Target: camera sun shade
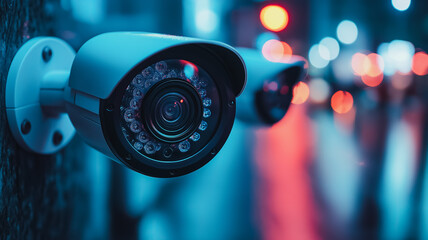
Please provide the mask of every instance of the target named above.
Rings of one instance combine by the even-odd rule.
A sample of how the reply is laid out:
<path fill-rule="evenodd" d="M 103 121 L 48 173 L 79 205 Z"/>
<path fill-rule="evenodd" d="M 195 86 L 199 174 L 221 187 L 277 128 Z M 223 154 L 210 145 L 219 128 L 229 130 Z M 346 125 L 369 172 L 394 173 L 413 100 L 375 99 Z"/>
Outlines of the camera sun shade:
<path fill-rule="evenodd" d="M 28 150 L 43 154 L 54 153 L 64 147 L 71 139 L 75 130 L 92 146 L 123 165 L 142 173 L 153 176 L 166 177 L 182 175 L 197 169 L 213 158 L 223 145 L 231 130 L 235 115 L 235 98 L 242 92 L 246 79 L 245 67 L 242 60 L 235 50 L 229 46 L 218 42 L 155 34 L 117 32 L 102 34 L 91 39 L 82 46 L 77 54 L 62 40 L 50 37 L 41 37 L 30 40 L 19 50 L 11 65 L 6 88 L 6 100 L 8 120 L 13 134 L 20 145 Z M 154 70 L 149 78 L 150 69 Z"/>

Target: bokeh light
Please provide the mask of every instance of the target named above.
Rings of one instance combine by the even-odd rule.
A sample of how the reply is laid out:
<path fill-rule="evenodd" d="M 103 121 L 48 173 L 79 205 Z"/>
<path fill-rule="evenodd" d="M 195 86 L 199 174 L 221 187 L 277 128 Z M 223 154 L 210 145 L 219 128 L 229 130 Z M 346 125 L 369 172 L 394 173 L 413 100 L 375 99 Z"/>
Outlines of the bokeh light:
<path fill-rule="evenodd" d="M 355 23 L 349 20 L 342 20 L 344 21 L 340 22 L 337 28 L 337 36 L 340 42 L 344 43 L 345 44 L 351 44 L 355 42 L 358 36 L 358 29 Z"/>
<path fill-rule="evenodd" d="M 292 49 L 287 43 L 273 39 L 266 41 L 262 48 L 262 53 L 265 58 L 270 61 L 275 62 L 286 62 L 291 59 L 292 53 Z"/>
<path fill-rule="evenodd" d="M 310 93 L 309 97 L 312 103 L 323 103 L 328 99 L 330 92 L 330 87 L 329 85 L 324 79 L 320 78 L 313 78 L 309 83 L 309 87 Z"/>
<path fill-rule="evenodd" d="M 360 76 L 363 83 L 368 86 L 373 87 L 380 85 L 383 80 L 383 70 L 385 65 L 381 56 L 375 53 L 371 53 L 367 55 L 361 53 L 357 53 L 353 55 L 351 64 L 355 75 Z"/>
<path fill-rule="evenodd" d="M 391 76 L 396 72 L 394 60 L 392 58 L 389 53 L 389 43 L 382 43 L 378 46 L 377 53 L 382 57 L 384 64 L 384 69 L 383 71 L 384 75 L 389 76 Z"/>
<path fill-rule="evenodd" d="M 300 82 L 294 86 L 293 91 L 293 96 L 292 103 L 295 104 L 302 104 L 307 101 L 308 97 L 309 97 L 310 91 L 309 87 L 306 83 L 302 82 Z"/>
<path fill-rule="evenodd" d="M 369 68 L 366 74 L 371 77 L 375 77 L 380 75 L 383 74 L 384 64 L 383 60 L 381 56 L 375 53 L 372 53 L 367 56 L 368 60 L 369 58 L 370 65 L 369 63 Z"/>
<path fill-rule="evenodd" d="M 208 9 L 203 9 L 205 10 L 198 11 L 195 18 L 196 28 L 202 32 L 209 33 L 214 31 L 219 25 L 219 20 L 218 15 L 214 12 Z"/>
<path fill-rule="evenodd" d="M 354 74 L 358 76 L 362 76 L 366 74 L 369 71 L 370 67 L 370 60 L 367 55 L 366 55 L 362 53 L 357 53 L 353 55 L 351 63 Z"/>
<path fill-rule="evenodd" d="M 414 53 L 412 64 L 412 71 L 417 75 L 422 76 L 428 74 L 428 54 L 427 54 L 424 52 L 419 52 L 415 54 Z"/>
<path fill-rule="evenodd" d="M 391 0 L 391 2 L 394 8 L 399 11 L 406 11 L 409 7 L 411 3 L 411 0 Z"/>
<path fill-rule="evenodd" d="M 282 7 L 277 5 L 268 5 L 263 8 L 260 13 L 260 19 L 263 26 L 267 29 L 276 32 L 283 31 L 281 30 L 285 29 L 288 24 L 289 18 L 287 11 Z"/>
<path fill-rule="evenodd" d="M 340 114 L 343 114 L 348 112 L 352 109 L 353 105 L 353 98 L 351 94 L 349 92 L 345 91 L 338 91 L 332 96 L 331 101 L 331 106 L 334 111 Z"/>
<path fill-rule="evenodd" d="M 383 73 L 380 73 L 382 74 L 372 76 L 367 74 L 362 76 L 361 75 L 362 82 L 366 85 L 370 87 L 375 87 L 381 84 L 383 80 Z"/>
<path fill-rule="evenodd" d="M 325 67 L 328 65 L 329 61 L 322 57 L 321 58 L 320 52 L 321 52 L 325 51 L 326 50 L 322 50 L 320 51 L 319 46 L 317 43 L 310 48 L 309 55 L 309 61 L 313 67 L 320 68 L 320 69 Z"/>
<path fill-rule="evenodd" d="M 255 43 L 255 47 L 258 49 L 262 49 L 265 43 L 270 40 L 274 39 L 275 40 L 279 40 L 279 38 L 275 33 L 271 32 L 265 32 L 260 34 L 259 34 L 256 39 Z"/>
<path fill-rule="evenodd" d="M 396 71 L 400 71 L 402 73 L 408 73 L 411 71 L 412 63 L 412 59 L 415 52 L 415 50 L 414 45 L 410 42 L 402 40 L 393 40 L 389 45 L 388 50 L 388 54 L 393 62 L 395 67 Z"/>
<path fill-rule="evenodd" d="M 333 60 L 337 58 L 339 54 L 340 50 L 340 48 L 339 44 L 336 39 L 329 37 L 325 37 L 320 41 L 319 48 L 320 53 L 321 57 L 327 60 Z M 328 54 L 324 54 L 325 50 L 329 51 L 328 52 Z"/>

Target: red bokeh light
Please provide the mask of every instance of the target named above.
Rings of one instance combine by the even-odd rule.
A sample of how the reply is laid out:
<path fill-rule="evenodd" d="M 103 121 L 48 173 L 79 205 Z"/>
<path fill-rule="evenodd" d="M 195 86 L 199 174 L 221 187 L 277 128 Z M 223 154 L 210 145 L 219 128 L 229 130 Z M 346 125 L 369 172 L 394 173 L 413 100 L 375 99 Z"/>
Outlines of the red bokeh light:
<path fill-rule="evenodd" d="M 362 82 L 368 86 L 373 87 L 380 85 L 383 80 L 383 73 L 384 63 L 383 58 L 379 55 L 375 53 L 371 53 L 367 55 L 360 53 L 355 53 L 352 58 L 352 67 L 354 74 L 361 77 Z"/>
<path fill-rule="evenodd" d="M 331 106 L 335 112 L 340 113 L 338 114 L 343 114 L 348 112 L 352 109 L 353 105 L 353 98 L 351 94 L 349 92 L 345 91 L 338 91 L 332 96 L 331 101 Z"/>
<path fill-rule="evenodd" d="M 415 54 L 414 53 L 413 60 L 412 69 L 415 74 L 421 76 L 428 74 L 428 54 L 427 54 L 424 52 L 419 52 Z"/>
<path fill-rule="evenodd" d="M 370 87 L 375 87 L 379 85 L 380 85 L 383 80 L 384 75 L 381 73 L 380 75 L 374 76 L 370 76 L 369 74 L 361 76 L 363 83 Z"/>

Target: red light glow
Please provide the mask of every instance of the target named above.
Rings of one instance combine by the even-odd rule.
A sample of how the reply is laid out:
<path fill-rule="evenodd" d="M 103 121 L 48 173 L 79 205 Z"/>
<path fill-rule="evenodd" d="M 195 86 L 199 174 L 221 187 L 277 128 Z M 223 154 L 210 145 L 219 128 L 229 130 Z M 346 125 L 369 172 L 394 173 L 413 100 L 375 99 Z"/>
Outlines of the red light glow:
<path fill-rule="evenodd" d="M 338 91 L 332 96 L 331 101 L 331 106 L 335 112 L 340 113 L 338 114 L 343 114 L 348 112 L 352 109 L 353 105 L 353 98 L 351 94 L 349 92 L 345 91 Z"/>
<path fill-rule="evenodd" d="M 270 128 L 259 128 L 256 132 L 255 141 L 253 146 L 257 173 L 260 177 L 256 185 L 257 203 L 256 213 L 259 218 L 261 238 L 269 240 L 297 239 L 302 240 L 320 240 L 317 221 L 320 216 L 317 208 L 316 199 L 308 172 L 308 168 L 313 162 L 315 151 L 314 130 L 307 110 L 305 106 L 296 108 L 291 108 L 285 117 L 281 121 Z"/>
<path fill-rule="evenodd" d="M 383 69 L 384 65 L 383 60 L 381 56 L 375 53 L 372 53 L 367 56 L 370 62 L 368 70 L 366 73 L 367 75 L 371 77 L 375 77 L 380 75 L 383 74 Z"/>
<path fill-rule="evenodd" d="M 294 86 L 293 91 L 293 96 L 292 103 L 295 104 L 303 104 L 308 99 L 310 91 L 308 86 L 307 84 L 303 82 L 299 82 L 298 84 Z"/>
<path fill-rule="evenodd" d="M 288 24 L 289 18 L 287 11 L 282 7 L 277 5 L 268 5 L 263 8 L 260 13 L 260 19 L 263 26 L 267 29 L 271 31 L 277 32 L 281 31 L 286 28 Z"/>
<path fill-rule="evenodd" d="M 280 41 L 272 39 L 273 40 L 269 40 L 263 45 L 262 52 L 263 56 L 268 60 L 274 62 L 286 62 L 291 58 L 292 54 L 292 49 L 287 43 Z"/>
<path fill-rule="evenodd" d="M 419 52 L 415 54 L 414 53 L 413 60 L 412 69 L 415 74 L 421 76 L 428 74 L 428 54 L 427 54 L 423 52 Z"/>
<path fill-rule="evenodd" d="M 381 73 L 380 75 L 374 76 L 370 76 L 369 74 L 361 76 L 363 83 L 370 87 L 375 87 L 379 85 L 380 85 L 383 80 L 383 74 Z"/>
<path fill-rule="evenodd" d="M 353 55 L 352 60 L 352 68 L 354 72 L 355 75 L 360 76 L 364 75 L 369 71 L 370 67 L 370 60 L 367 55 L 361 53 L 357 53 Z"/>
<path fill-rule="evenodd" d="M 384 63 L 383 59 L 379 54 L 373 53 L 366 55 L 362 53 L 355 53 L 352 58 L 352 68 L 355 75 L 360 76 L 364 84 L 371 87 L 375 87 L 381 84 L 383 80 L 383 73 Z"/>

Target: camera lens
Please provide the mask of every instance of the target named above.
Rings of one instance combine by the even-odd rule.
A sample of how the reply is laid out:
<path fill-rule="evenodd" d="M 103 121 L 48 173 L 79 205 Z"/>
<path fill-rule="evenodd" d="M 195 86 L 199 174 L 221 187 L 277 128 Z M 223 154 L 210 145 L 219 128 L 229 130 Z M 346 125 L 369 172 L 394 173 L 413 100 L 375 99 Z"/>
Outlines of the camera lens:
<path fill-rule="evenodd" d="M 174 59 L 167 59 L 136 69 L 121 98 L 121 110 L 120 115 L 121 126 L 120 130 L 131 146 L 140 154 L 158 161 L 175 161 L 188 158 L 205 148 L 215 134 L 221 117 L 221 102 L 218 88 L 212 77 L 202 68 L 195 64 L 186 60 Z"/>
<path fill-rule="evenodd" d="M 148 130 L 156 137 L 160 140 L 172 143 L 181 141 L 191 136 L 198 127 L 201 121 L 202 111 L 202 101 L 195 88 L 188 82 L 177 79 L 170 79 L 159 82 L 150 89 L 142 103 L 142 109 L 144 118 L 143 123 Z"/>
<path fill-rule="evenodd" d="M 160 103 L 161 107 L 160 107 L 162 118 L 165 121 L 169 123 L 173 123 L 178 121 L 182 115 L 183 111 L 181 104 L 185 101 L 184 96 L 177 94 L 173 94 L 173 93 L 165 96 L 163 100 L 161 100 Z M 187 101 L 186 102 L 186 106 L 184 107 L 188 107 Z"/>

